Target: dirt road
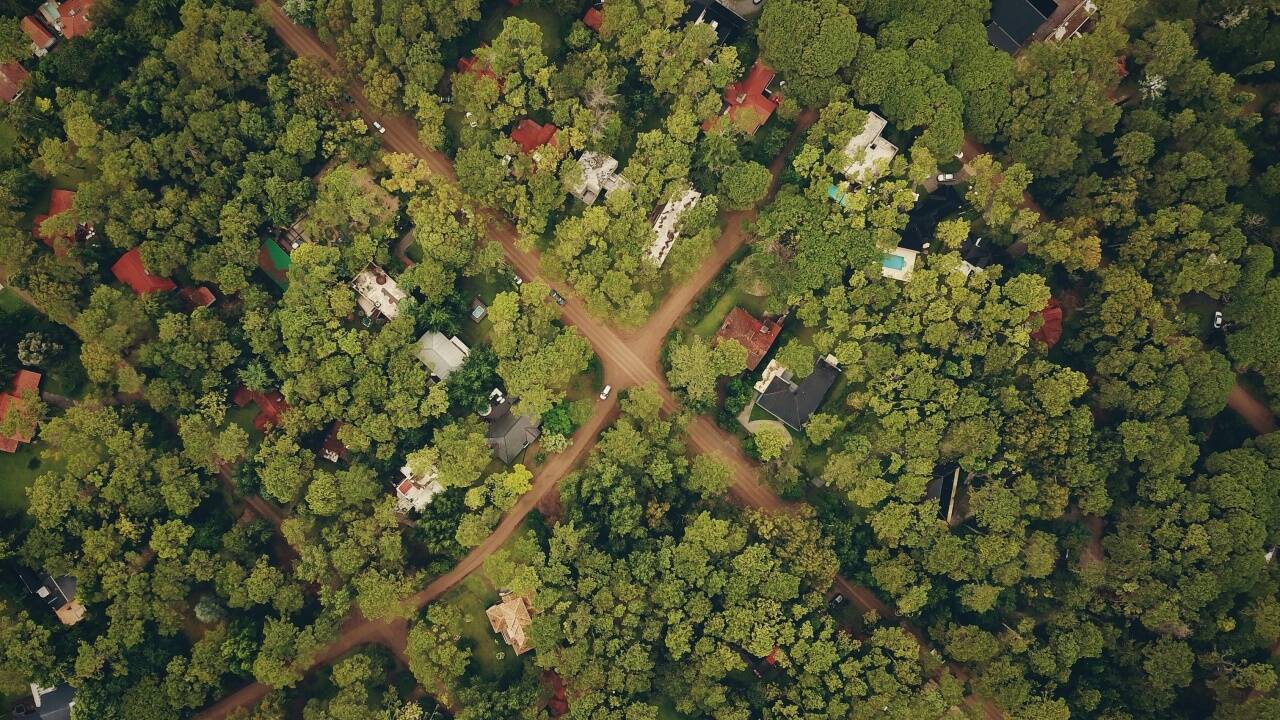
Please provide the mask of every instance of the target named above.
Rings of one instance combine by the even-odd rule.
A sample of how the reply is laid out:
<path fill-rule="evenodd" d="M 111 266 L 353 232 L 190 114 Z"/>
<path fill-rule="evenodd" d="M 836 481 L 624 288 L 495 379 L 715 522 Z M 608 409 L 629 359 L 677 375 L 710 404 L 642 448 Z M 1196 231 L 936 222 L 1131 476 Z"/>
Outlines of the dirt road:
<path fill-rule="evenodd" d="M 605 381 L 619 389 L 640 385 L 652 385 L 660 395 L 665 411 L 675 411 L 680 403 L 666 385 L 659 359 L 662 340 L 695 298 L 746 240 L 740 224 L 746 213 L 732 215 L 712 254 L 691 278 L 663 303 L 656 315 L 640 332 L 624 335 L 590 315 L 571 291 L 541 278 L 538 255 L 517 248 L 515 228 L 499 213 L 488 209 L 490 239 L 500 243 L 509 262 L 527 280 L 538 279 L 559 290 L 568 300 L 562 311 L 564 322 L 576 328 L 590 342 L 605 368 Z M 475 570 L 512 535 L 525 516 L 591 448 L 616 411 L 616 400 L 599 404 L 590 421 L 575 434 L 572 447 L 542 468 L 535 478 L 533 489 L 507 514 L 493 534 L 461 560 L 450 572 L 437 578 L 411 599 L 418 609 L 442 595 Z M 773 511 L 789 507 L 759 480 L 754 463 L 743 452 L 736 439 L 704 416 L 696 418 L 687 429 L 691 449 L 700 454 L 712 453 L 723 457 L 734 470 L 735 481 L 732 492 L 743 504 Z M 380 139 L 389 150 L 416 155 L 442 176 L 455 178 L 449 159 L 423 146 L 410 119 L 375 115 L 357 85 L 350 89 L 356 107 L 371 125 L 375 119 L 387 129 Z M 401 624 L 376 622 L 357 617 L 345 624 L 337 640 L 317 657 L 310 667 L 329 662 L 354 647 L 371 642 L 393 643 L 403 651 L 405 631 Z M 256 0 L 282 41 L 296 53 L 320 59 L 336 70 L 333 53 L 310 32 L 293 24 L 272 0 Z M 257 701 L 268 689 L 255 683 L 220 701 L 199 716 L 203 720 L 220 720 L 235 709 Z M 835 584 L 862 610 L 875 609 L 886 617 L 893 617 L 892 611 L 869 590 L 838 577 Z M 990 703 L 981 703 L 988 717 L 1003 717 Z M 800 131 L 816 120 L 816 112 L 803 116 Z M 773 163 L 774 188 L 782 168 L 780 160 Z M 800 133 L 799 129 L 787 146 L 792 147 Z"/>
<path fill-rule="evenodd" d="M 1275 431 L 1277 427 L 1275 416 L 1269 408 L 1237 382 L 1231 389 L 1228 398 L 1228 406 L 1242 417 L 1260 435 Z"/>

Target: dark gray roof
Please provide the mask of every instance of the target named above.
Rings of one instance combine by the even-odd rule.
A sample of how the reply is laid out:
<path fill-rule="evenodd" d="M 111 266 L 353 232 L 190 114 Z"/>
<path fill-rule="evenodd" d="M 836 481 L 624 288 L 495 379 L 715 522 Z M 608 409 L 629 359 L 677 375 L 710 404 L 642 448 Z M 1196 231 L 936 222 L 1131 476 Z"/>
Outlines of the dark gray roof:
<path fill-rule="evenodd" d="M 25 569 L 20 568 L 17 573 L 28 592 L 35 595 L 51 608 L 56 609 L 75 599 L 77 590 L 77 582 L 73 576 L 66 575 L 55 578 L 48 573 L 43 571 L 38 574 Z"/>
<path fill-rule="evenodd" d="M 1017 51 L 1053 12 L 1055 4 L 1049 0 L 993 0 L 991 13 L 992 21 L 987 27 L 989 41 L 995 46 L 1012 54 Z"/>
<path fill-rule="evenodd" d="M 839 375 L 838 371 L 824 361 L 819 361 L 813 371 L 797 384 L 776 376 L 757 400 L 758 406 L 794 430 L 799 431 L 820 405 Z"/>
<path fill-rule="evenodd" d="M 732 10 L 715 0 L 693 0 L 682 17 L 682 22 L 686 24 L 696 22 L 700 16 L 703 22 L 708 24 L 715 23 L 715 30 L 719 44 L 731 44 L 739 36 L 747 21 Z"/>
<path fill-rule="evenodd" d="M 515 402 L 509 400 L 504 402 L 485 418 L 489 421 L 486 433 L 486 439 L 495 456 L 505 464 L 510 464 L 518 458 L 521 452 L 540 436 L 540 418 L 530 418 L 513 411 L 511 407 Z"/>
<path fill-rule="evenodd" d="M 71 720 L 71 709 L 74 702 L 74 690 L 66 684 L 57 686 L 51 691 L 41 694 L 39 698 L 40 706 L 35 709 L 35 715 L 42 720 Z"/>

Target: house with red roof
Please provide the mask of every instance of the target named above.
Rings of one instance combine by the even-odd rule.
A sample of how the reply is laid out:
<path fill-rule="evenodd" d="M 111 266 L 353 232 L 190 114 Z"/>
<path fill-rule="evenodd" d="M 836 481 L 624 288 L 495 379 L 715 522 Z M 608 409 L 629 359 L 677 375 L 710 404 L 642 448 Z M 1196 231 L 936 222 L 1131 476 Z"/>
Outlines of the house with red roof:
<path fill-rule="evenodd" d="M 782 328 L 780 323 L 767 320 L 762 322 L 740 307 L 734 307 L 726 316 L 715 335 L 718 340 L 735 340 L 747 350 L 747 359 L 746 366 L 748 370 L 754 370 L 778 338 Z"/>
<path fill-rule="evenodd" d="M 1039 314 L 1042 320 L 1042 326 L 1031 334 L 1031 338 L 1038 341 L 1051 348 L 1061 339 L 1062 330 L 1063 311 L 1058 301 L 1051 297 L 1048 304 Z"/>
<path fill-rule="evenodd" d="M 23 93 L 23 85 L 30 73 L 17 62 L 0 63 L 0 99 L 9 104 Z"/>
<path fill-rule="evenodd" d="M 51 0 L 47 0 L 39 6 L 39 12 L 49 26 L 55 29 L 63 36 L 69 39 L 85 35 L 92 30 L 93 25 L 89 16 L 96 0 L 68 0 L 59 4 Z"/>
<path fill-rule="evenodd" d="M 775 71 L 761 61 L 757 61 L 742 81 L 729 85 L 724 92 L 725 109 L 722 115 L 710 119 L 703 124 L 703 130 L 710 130 L 718 125 L 723 117 L 727 116 L 732 124 L 741 129 L 749 135 L 753 135 L 771 116 L 783 99 L 783 94 L 768 90 L 776 75 Z"/>
<path fill-rule="evenodd" d="M 274 391 L 265 393 L 251 390 L 241 385 L 233 392 L 232 401 L 238 407 L 245 407 L 251 402 L 258 406 L 259 412 L 255 417 L 253 423 L 257 430 L 265 432 L 271 427 L 280 425 L 280 416 L 290 409 L 280 392 Z"/>
<path fill-rule="evenodd" d="M 511 139 L 517 143 L 524 154 L 528 154 L 540 147 L 547 144 L 554 144 L 557 128 L 554 124 L 549 123 L 542 125 L 528 118 L 524 118 L 510 134 Z"/>
<path fill-rule="evenodd" d="M 603 25 L 603 20 L 602 3 L 589 8 L 583 17 L 582 20 L 585 25 L 596 33 L 600 33 Z"/>
<path fill-rule="evenodd" d="M 488 64 L 479 59 L 475 54 L 471 56 L 459 59 L 456 66 L 459 73 L 473 73 L 479 76 L 492 78 L 498 80 L 496 74 L 489 68 Z"/>
<path fill-rule="evenodd" d="M 208 307 L 215 303 L 216 298 L 214 294 L 208 287 L 202 286 L 196 287 L 186 287 L 179 290 L 179 295 L 184 302 L 193 310 L 199 307 Z"/>
<path fill-rule="evenodd" d="M 20 27 L 30 40 L 32 53 L 37 57 L 44 56 L 56 44 L 56 38 L 35 16 L 27 15 L 20 22 Z"/>
<path fill-rule="evenodd" d="M 136 247 L 123 254 L 112 267 L 112 272 L 119 281 L 129 286 L 136 294 L 141 295 L 153 292 L 174 290 L 177 286 L 171 279 L 159 277 L 149 273 L 144 266 L 140 254 L 139 249 Z"/>
<path fill-rule="evenodd" d="M 42 226 L 45 221 L 72 209 L 74 205 L 75 192 L 63 189 L 54 189 L 51 194 L 49 206 L 47 213 L 38 215 L 34 219 L 33 233 L 35 237 L 51 248 L 57 257 L 62 257 L 67 254 L 70 238 L 64 234 L 58 235 L 47 234 L 42 230 Z"/>
<path fill-rule="evenodd" d="M 11 411 L 19 412 L 18 408 L 23 401 L 22 395 L 27 392 L 39 393 L 39 387 L 42 377 L 40 373 L 24 370 L 19 370 L 12 379 L 9 391 L 4 393 L 0 393 L 0 423 L 3 423 Z M 33 438 L 31 431 L 20 429 L 13 434 L 0 436 L 0 451 L 8 453 L 15 453 L 21 444 L 30 443 Z"/>

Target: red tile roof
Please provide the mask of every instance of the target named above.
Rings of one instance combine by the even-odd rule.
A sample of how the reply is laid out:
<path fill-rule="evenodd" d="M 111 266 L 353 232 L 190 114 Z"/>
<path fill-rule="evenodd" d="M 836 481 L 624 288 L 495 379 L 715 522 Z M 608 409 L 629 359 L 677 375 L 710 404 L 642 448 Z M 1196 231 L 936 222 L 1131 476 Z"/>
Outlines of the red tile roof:
<path fill-rule="evenodd" d="M 49 207 L 47 214 L 36 215 L 32 233 L 45 244 L 54 250 L 55 255 L 61 257 L 67 255 L 67 242 L 61 242 L 68 239 L 64 236 L 49 236 L 42 232 L 41 227 L 44 221 L 69 210 L 73 207 L 74 203 L 75 192 L 61 189 L 54 189 L 51 195 Z"/>
<path fill-rule="evenodd" d="M 22 18 L 20 25 L 22 29 L 35 45 L 36 47 L 48 50 L 55 42 L 55 38 L 38 19 L 30 15 Z"/>
<path fill-rule="evenodd" d="M 42 377 L 39 373 L 20 369 L 15 375 L 11 383 L 10 391 L 6 393 L 0 393 L 0 422 L 5 421 L 12 403 L 20 402 L 22 393 L 26 391 L 38 391 L 38 387 Z M 12 435 L 0 436 L 0 451 L 14 453 L 20 444 L 32 442 L 32 434 L 28 432 L 17 432 Z"/>
<path fill-rule="evenodd" d="M 265 432 L 269 426 L 278 425 L 280 416 L 289 409 L 282 395 L 277 391 L 264 393 L 251 390 L 244 386 L 240 386 L 233 392 L 232 401 L 237 407 L 243 407 L 252 402 L 258 405 L 260 411 L 254 419 L 254 428 Z"/>
<path fill-rule="evenodd" d="M 583 23 L 589 28 L 598 33 L 600 32 L 603 24 L 603 14 L 599 8 L 593 6 L 589 8 L 583 18 Z"/>
<path fill-rule="evenodd" d="M 783 99 L 782 95 L 776 92 L 767 96 L 763 94 L 776 75 L 774 70 L 758 60 L 742 81 L 728 86 L 725 91 L 724 97 L 726 104 L 725 113 L 736 126 L 742 128 L 748 135 L 752 135 L 766 122 Z M 718 124 L 722 115 L 708 120 L 703 125 L 703 130 L 710 130 Z"/>
<path fill-rule="evenodd" d="M 1031 334 L 1031 338 L 1036 340 L 1051 348 L 1060 340 L 1062 333 L 1062 326 L 1063 312 L 1057 300 L 1051 298 L 1046 308 L 1039 313 L 1043 320 L 1042 326 Z"/>
<path fill-rule="evenodd" d="M 461 73 L 469 73 L 473 72 L 479 76 L 492 78 L 497 80 L 497 77 L 487 65 L 474 55 L 469 57 L 460 58 L 457 63 L 457 70 Z"/>
<path fill-rule="evenodd" d="M 760 321 L 741 308 L 735 306 L 726 316 L 716 334 L 716 338 L 737 340 L 747 351 L 747 369 L 754 370 L 776 340 L 782 329 L 780 324 L 772 321 Z"/>
<path fill-rule="evenodd" d="M 405 479 L 398 485 L 398 490 L 401 495 L 407 495 L 410 490 L 412 489 L 413 485 L 412 481 L 409 479 Z"/>
<path fill-rule="evenodd" d="M 147 272 L 141 259 L 139 249 L 135 247 L 122 255 L 112 267 L 112 272 L 119 281 L 130 286 L 136 294 L 140 295 L 158 291 L 169 291 L 176 288 L 176 284 L 170 279 L 154 276 Z"/>
<path fill-rule="evenodd" d="M 182 288 L 179 292 L 180 297 L 193 308 L 198 307 L 208 307 L 212 305 L 216 299 L 212 291 L 208 287 L 201 286 L 195 287 Z"/>
<path fill-rule="evenodd" d="M 520 146 L 522 152 L 527 154 L 548 143 L 554 143 L 557 129 L 554 124 L 541 125 L 530 119 L 525 117 L 511 133 L 510 138 Z"/>
<path fill-rule="evenodd" d="M 67 38 L 73 38 L 85 35 L 93 28 L 92 23 L 86 13 L 91 10 L 97 0 L 68 0 L 58 6 L 62 27 L 62 34 Z"/>
<path fill-rule="evenodd" d="M 21 92 L 22 86 L 29 74 L 18 62 L 8 62 L 0 66 L 0 99 L 7 103 L 12 102 Z"/>

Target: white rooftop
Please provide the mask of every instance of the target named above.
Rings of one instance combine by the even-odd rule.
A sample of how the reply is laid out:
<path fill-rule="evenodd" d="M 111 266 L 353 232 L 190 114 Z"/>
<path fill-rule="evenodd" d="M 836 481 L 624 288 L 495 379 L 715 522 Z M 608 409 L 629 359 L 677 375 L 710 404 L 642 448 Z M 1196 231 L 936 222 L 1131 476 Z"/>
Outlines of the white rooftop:
<path fill-rule="evenodd" d="M 396 486 L 397 500 L 397 509 L 401 512 L 408 512 L 412 510 L 420 512 L 431 503 L 435 496 L 444 490 L 443 486 L 438 481 L 438 473 L 434 468 L 428 473 L 424 475 L 417 475 L 407 466 L 403 466 L 400 471 L 404 477 Z"/>
<path fill-rule="evenodd" d="M 419 338 L 416 355 L 438 380 L 444 380 L 462 365 L 470 351 L 468 346 L 456 336 L 447 337 L 437 331 L 429 331 Z"/>
<path fill-rule="evenodd" d="M 368 317 L 374 317 L 379 314 L 391 319 L 397 318 L 399 311 L 399 303 L 408 296 L 388 274 L 376 265 L 370 264 L 353 279 L 352 286 L 358 295 L 357 300 L 358 304 Z"/>
<path fill-rule="evenodd" d="M 899 247 L 883 255 L 881 272 L 883 276 L 905 282 L 911 277 L 916 259 L 919 253 L 915 250 Z"/>
<path fill-rule="evenodd" d="M 682 195 L 667 202 L 659 214 L 653 225 L 655 237 L 646 255 L 656 266 L 661 267 L 664 263 L 674 243 L 679 237 L 679 233 L 676 228 L 679 220 L 683 213 L 695 205 L 701 197 L 701 193 L 690 187 Z"/>
<path fill-rule="evenodd" d="M 601 192 L 607 193 L 618 188 L 631 188 L 631 182 L 616 172 L 620 163 L 613 157 L 592 151 L 584 151 L 577 161 L 583 172 L 583 179 L 569 192 L 589 206 L 597 200 Z"/>
<path fill-rule="evenodd" d="M 867 118 L 862 132 L 852 138 L 844 149 L 844 154 L 851 160 L 844 170 L 845 175 L 854 182 L 870 182 L 884 174 L 889 164 L 897 154 L 898 148 L 880 135 L 888 124 L 886 120 L 873 111 L 867 111 Z"/>

